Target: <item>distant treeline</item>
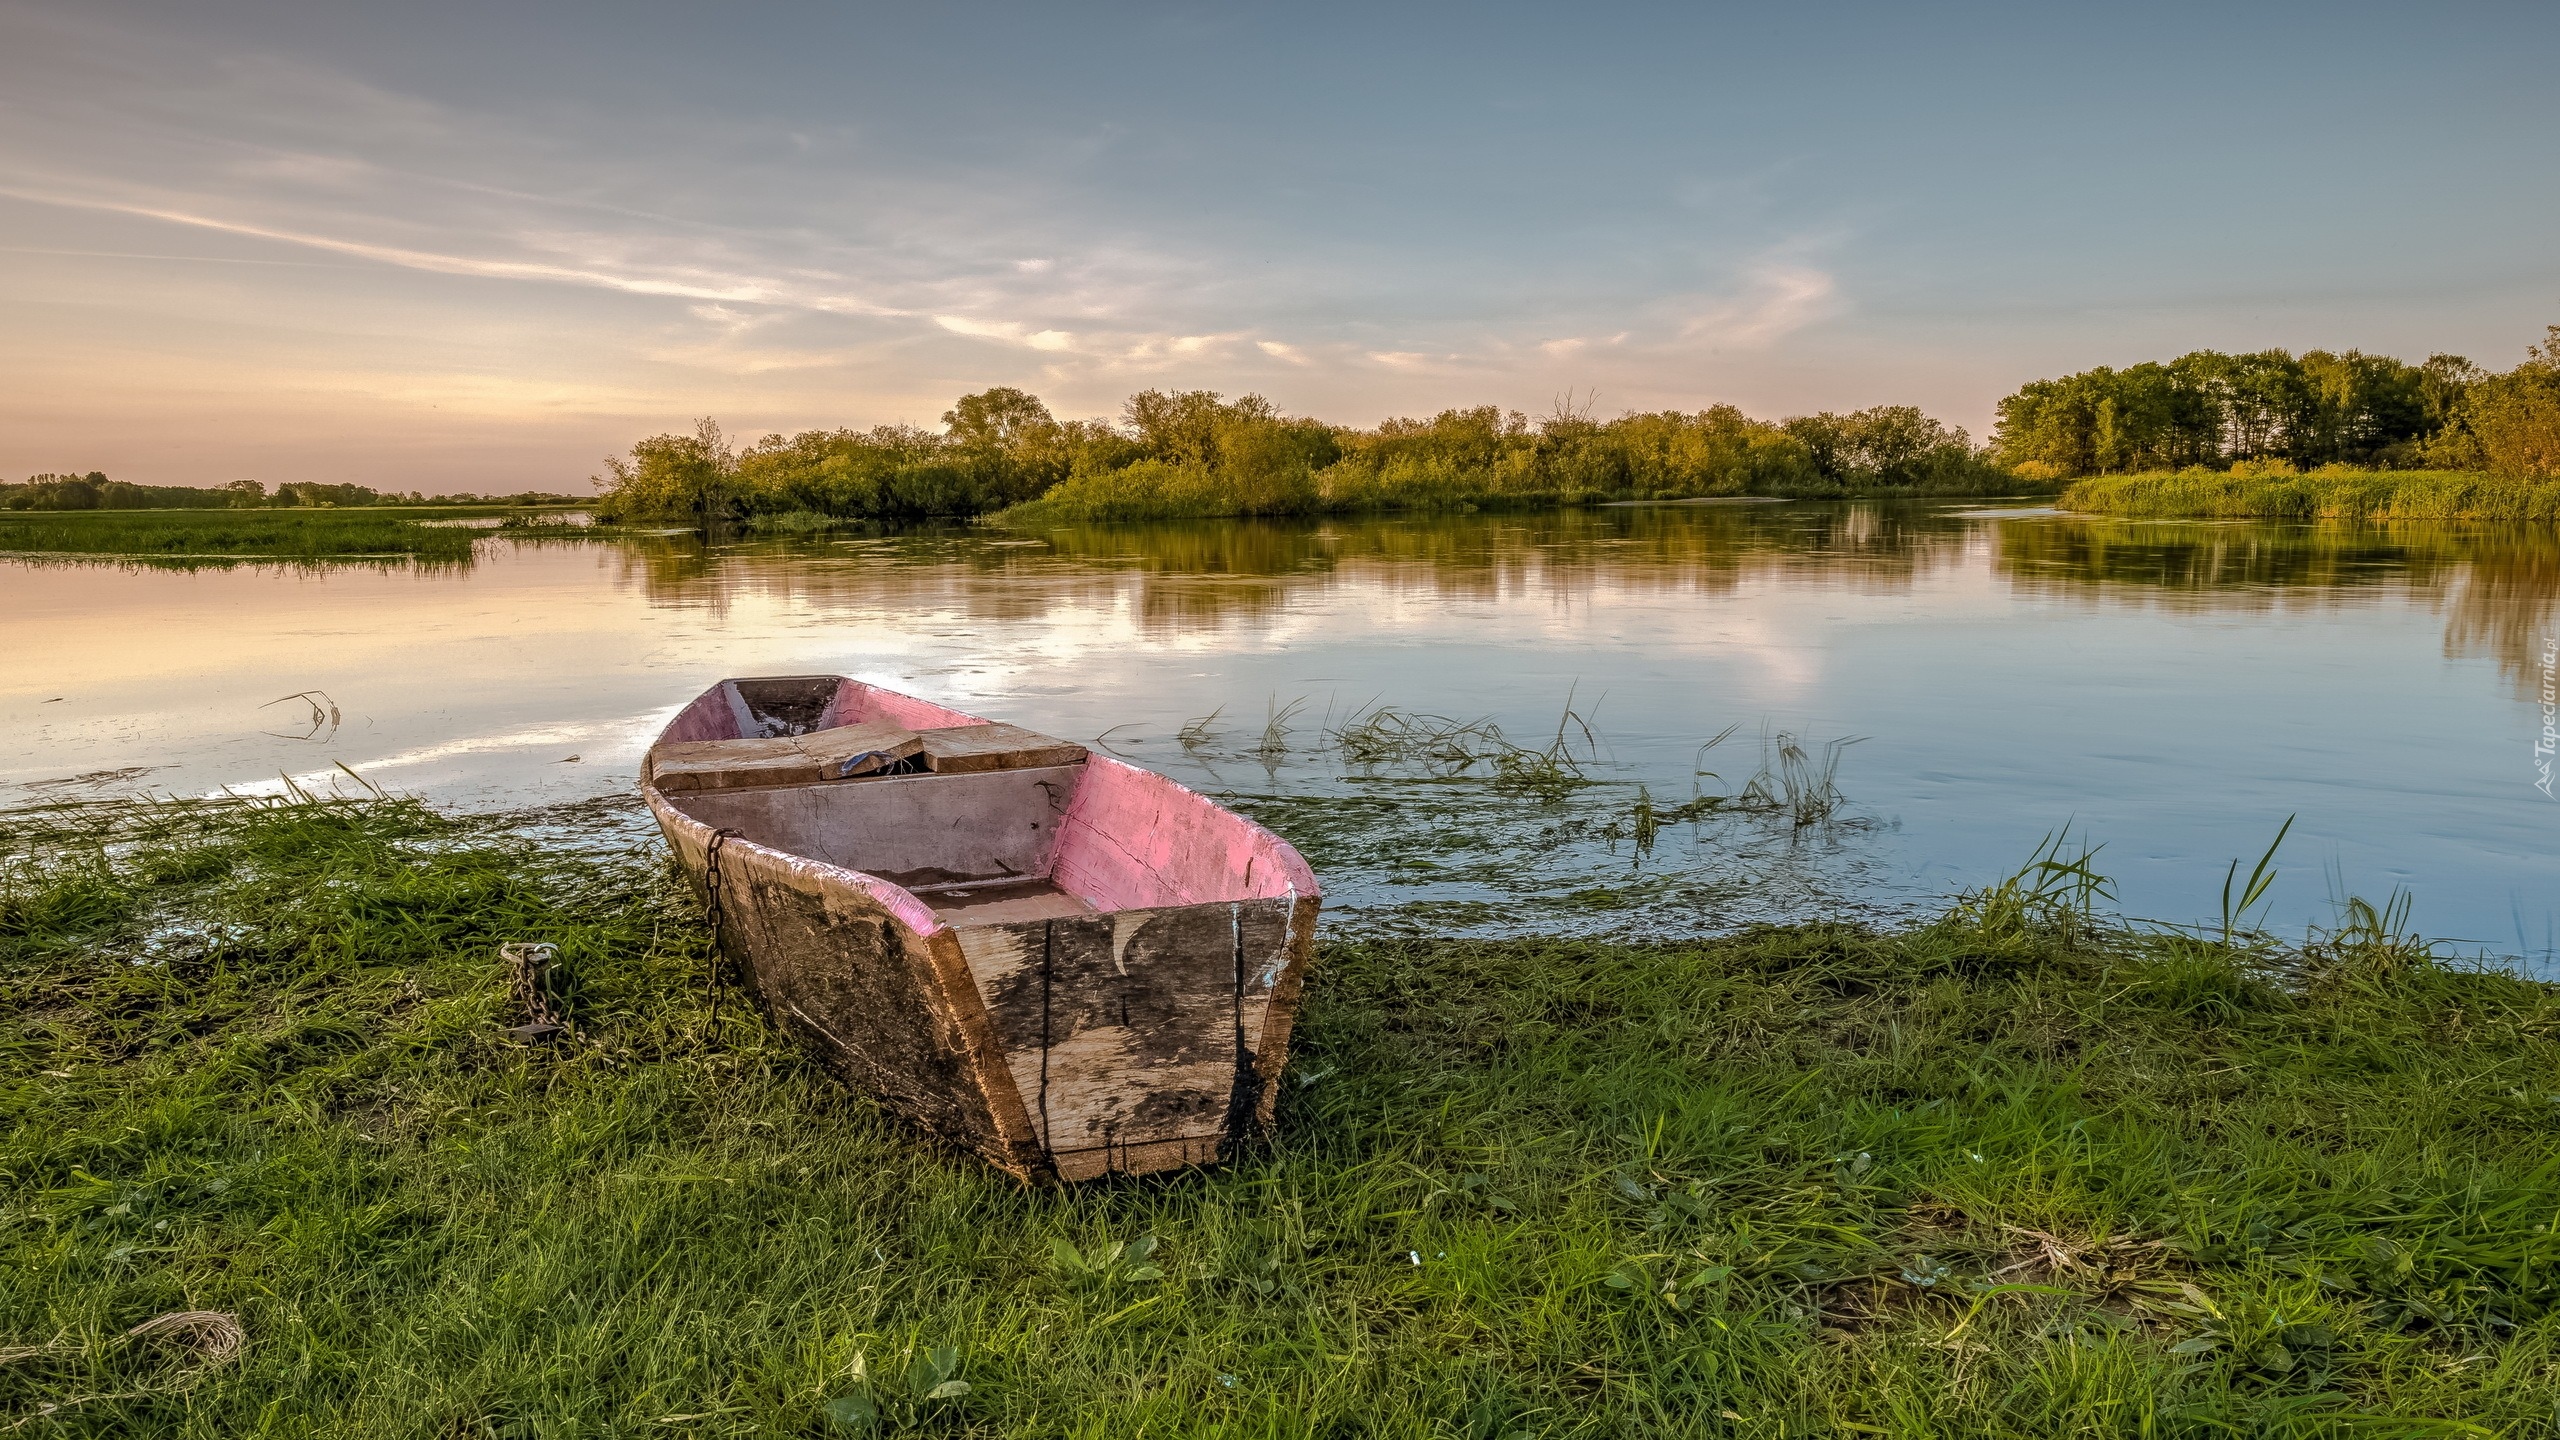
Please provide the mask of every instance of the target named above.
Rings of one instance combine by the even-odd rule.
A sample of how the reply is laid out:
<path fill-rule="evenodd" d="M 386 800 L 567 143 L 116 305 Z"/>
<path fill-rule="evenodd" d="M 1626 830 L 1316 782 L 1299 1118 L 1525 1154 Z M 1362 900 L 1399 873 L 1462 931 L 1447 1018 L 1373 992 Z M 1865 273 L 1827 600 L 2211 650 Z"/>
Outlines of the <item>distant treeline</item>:
<path fill-rule="evenodd" d="M 0 483 L 0 510 L 50 512 L 104 510 L 307 508 L 413 505 L 505 504 L 534 505 L 578 503 L 582 498 L 531 491 L 509 496 L 449 495 L 429 497 L 417 493 L 379 492 L 361 485 L 291 482 L 279 485 L 271 497 L 261 482 L 240 479 L 220 488 L 149 486 L 111 480 L 99 471 L 82 474 L 38 474 L 22 484 Z"/>
<path fill-rule="evenodd" d="M 2281 349 L 2234 355 L 2204 351 L 2118 370 L 2104 367 L 2028 384 L 2001 402 L 1994 441 L 1995 456 L 2023 476 L 2044 479 L 2274 462 L 2302 470 L 2326 465 L 2483 471 L 2508 479 L 2537 480 L 2560 476 L 2560 325 L 2511 372 L 2491 373 L 2458 356 L 2437 354 L 2418 365 L 2355 351 L 2290 353 Z"/>
<path fill-rule="evenodd" d="M 606 519 L 677 518 L 728 524 L 796 514 L 887 520 L 970 515 L 1010 508 L 1027 520 L 1103 520 L 1501 507 L 1736 495 L 1983 494 L 2018 487 L 1965 434 L 1907 406 L 1763 422 L 1729 406 L 1598 418 L 1567 402 L 1541 421 L 1489 405 L 1360 429 L 1285 414 L 1256 394 L 1230 401 L 1215 392 L 1148 390 L 1130 398 L 1119 421 L 1056 419 L 1038 398 L 1002 386 L 962 398 L 943 417 L 943 432 L 902 425 L 772 436 L 736 451 L 708 419 L 691 435 L 658 435 L 609 460 L 597 511 Z"/>
<path fill-rule="evenodd" d="M 0 484 L 0 509 L 19 511 L 59 511 L 112 509 L 228 509 L 242 505 L 245 486 L 252 505 L 265 503 L 264 487 L 252 481 L 235 482 L 233 486 L 216 489 L 140 485 L 112 480 L 96 471 L 85 474 L 37 474 L 23 484 Z"/>

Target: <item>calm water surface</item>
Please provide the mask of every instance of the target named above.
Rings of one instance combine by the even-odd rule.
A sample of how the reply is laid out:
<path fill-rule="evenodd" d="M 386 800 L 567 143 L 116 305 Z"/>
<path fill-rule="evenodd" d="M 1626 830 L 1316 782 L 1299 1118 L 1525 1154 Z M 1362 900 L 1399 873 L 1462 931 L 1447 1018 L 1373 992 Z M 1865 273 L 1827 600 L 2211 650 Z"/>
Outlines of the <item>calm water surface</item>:
<path fill-rule="evenodd" d="M 2224 871 L 2296 815 L 2269 923 L 2326 922 L 2335 895 L 2411 891 L 2420 929 L 2548 967 L 2560 916 L 2560 806 L 2536 788 L 2535 746 L 2560 586 L 2560 533 L 2551 528 L 2127 522 L 1941 504 L 1632 506 L 1538 516 L 1086 529 L 1037 538 L 980 530 L 798 543 L 484 541 L 468 569 L 164 570 L 0 560 L 0 708 L 18 739 L 0 759 L 0 804 L 327 779 L 339 766 L 462 809 L 510 811 L 631 794 L 640 750 L 668 713 L 722 675 L 840 671 L 1114 750 L 1249 807 L 1310 850 L 1344 919 L 1431 929 L 1582 928 L 1669 931 L 1799 915 L 1907 913 L 2013 869 L 2057 827 L 2095 843 L 2127 914 L 2187 922 L 2215 912 Z M 1376 703 L 1493 722 L 1543 745 L 1569 700 L 1596 733 L 1590 788 L 1554 805 L 1406 766 L 1363 772 L 1321 740 L 1348 713 Z M 1730 815 L 1675 828 L 1640 855 L 1620 822 L 1638 790 L 1664 805 L 1743 784 L 1776 730 L 1841 750 L 1841 816 L 1812 827 Z M 1261 750 L 1268 716 L 1297 700 L 1272 751 Z M 630 825 L 628 808 L 598 807 L 583 824 Z"/>

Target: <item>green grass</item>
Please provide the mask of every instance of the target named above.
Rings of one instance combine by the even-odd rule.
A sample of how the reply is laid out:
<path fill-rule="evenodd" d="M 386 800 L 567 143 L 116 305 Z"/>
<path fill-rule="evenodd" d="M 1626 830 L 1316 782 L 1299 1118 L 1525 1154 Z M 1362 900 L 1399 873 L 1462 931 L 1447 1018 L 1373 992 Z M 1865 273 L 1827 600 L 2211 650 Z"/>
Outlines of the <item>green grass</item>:
<path fill-rule="evenodd" d="M 1565 1436 L 2550 1434 L 2560 1391 L 2560 1001 L 2543 985 L 2443 964 L 2374 912 L 2308 949 L 2128 932 L 2088 919 L 2060 860 L 1903 934 L 1818 924 L 1674 944 L 1329 940 L 1322 948 L 1274 1145 L 1228 1168 L 1064 1192 L 1025 1190 L 886 1119 L 818 1073 L 741 1005 L 705 1010 L 699 918 L 654 852 L 569 854 L 403 801 L 66 809 L 0 817 L 0 1422 L 32 1435 L 313 1436 Z M 578 1040 L 522 1046 L 494 946 L 537 937 L 560 943 Z M 189 1309 L 238 1314 L 247 1347 L 227 1365 L 135 1324 Z"/>
<path fill-rule="evenodd" d="M 2560 483 L 2446 471 L 2355 471 L 2325 468 L 2308 474 L 2235 474 L 2203 469 L 2086 478 L 2072 483 L 2058 502 L 2065 509 L 2132 517 L 2157 518 L 2188 517 L 2381 520 L 2560 520 Z"/>
<path fill-rule="evenodd" d="M 134 557 L 155 560 L 268 560 L 303 561 L 398 557 L 434 562 L 468 561 L 476 532 L 467 528 L 416 524 L 427 512 L 398 514 L 353 510 L 126 511 L 26 512 L 0 514 L 0 552 Z"/>

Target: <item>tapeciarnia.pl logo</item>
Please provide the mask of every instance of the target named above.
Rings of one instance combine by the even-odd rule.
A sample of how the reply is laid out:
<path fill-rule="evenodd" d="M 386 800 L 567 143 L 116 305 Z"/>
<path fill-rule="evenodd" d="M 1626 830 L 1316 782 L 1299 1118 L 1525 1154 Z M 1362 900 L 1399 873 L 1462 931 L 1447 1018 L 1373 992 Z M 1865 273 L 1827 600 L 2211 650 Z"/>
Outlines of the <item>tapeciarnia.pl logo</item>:
<path fill-rule="evenodd" d="M 2554 798 L 2553 771 L 2555 750 L 2560 748 L 2560 636 L 2545 636 L 2540 656 L 2542 676 L 2539 696 L 2540 728 L 2534 747 L 2537 776 L 2536 787 L 2548 798 Z"/>

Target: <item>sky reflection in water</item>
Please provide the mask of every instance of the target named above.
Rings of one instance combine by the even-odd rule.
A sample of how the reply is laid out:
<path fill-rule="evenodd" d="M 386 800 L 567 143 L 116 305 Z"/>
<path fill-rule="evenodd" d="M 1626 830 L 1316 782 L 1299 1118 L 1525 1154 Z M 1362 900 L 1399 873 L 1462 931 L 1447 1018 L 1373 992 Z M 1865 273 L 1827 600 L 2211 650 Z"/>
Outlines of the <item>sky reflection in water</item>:
<path fill-rule="evenodd" d="M 544 545 L 493 539 L 467 570 L 219 568 L 189 572 L 7 561 L 0 709 L 24 738 L 0 764 L 0 802 L 239 787 L 347 764 L 382 785 L 485 811 L 630 794 L 640 749 L 668 713 L 721 675 L 842 671 L 1072 738 L 1090 739 L 1252 808 L 1309 849 L 1343 918 L 1432 929 L 1573 928 L 1663 932 L 1817 914 L 1896 915 L 2006 872 L 2060 825 L 2099 844 L 2128 914 L 2189 921 L 2214 910 L 2225 863 L 2255 854 L 2296 813 L 2271 922 L 2325 921 L 2332 893 L 2411 889 L 2424 931 L 2547 963 L 2554 940 L 2560 806 L 2533 788 L 2543 650 L 2560 596 L 2560 536 L 2549 527 L 2127 522 L 1945 505 L 1626 506 L 1531 516 L 1085 529 L 1037 538 L 980 530 L 708 548 L 682 538 Z M 1551 734 L 1569 694 L 1605 742 L 1596 787 L 1554 808 L 1472 784 L 1355 773 L 1319 743 L 1327 719 L 1375 703 L 1495 720 L 1517 740 Z M 1667 832 L 1645 857 L 1603 832 L 1642 786 L 1663 805 L 1739 784 L 1756 765 L 1763 729 L 1842 739 L 1845 822 L 1806 830 L 1733 816 Z M 1303 698 L 1281 756 L 1255 755 L 1271 707 Z M 268 701 L 322 691 L 341 714 L 308 738 L 309 707 Z M 1179 727 L 1223 706 L 1210 739 L 1185 748 Z M 1732 723 L 1743 730 L 1701 760 L 1696 746 Z"/>

